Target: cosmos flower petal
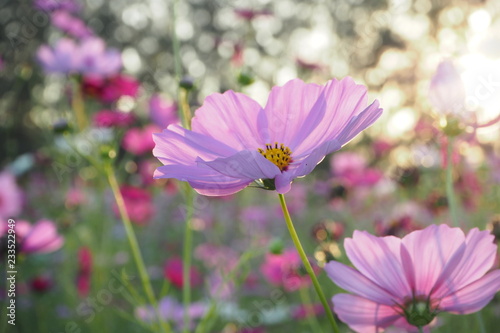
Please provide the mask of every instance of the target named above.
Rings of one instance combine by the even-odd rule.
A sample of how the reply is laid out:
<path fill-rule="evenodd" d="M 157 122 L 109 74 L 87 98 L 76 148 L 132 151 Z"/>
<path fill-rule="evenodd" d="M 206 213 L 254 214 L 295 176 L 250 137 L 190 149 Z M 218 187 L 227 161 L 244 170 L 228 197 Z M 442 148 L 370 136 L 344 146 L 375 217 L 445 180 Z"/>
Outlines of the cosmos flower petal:
<path fill-rule="evenodd" d="M 329 81 L 323 89 L 314 108 L 317 112 L 311 112 L 308 117 L 304 122 L 300 131 L 309 134 L 304 138 L 298 137 L 294 139 L 298 146 L 295 150 L 297 154 L 302 154 L 319 146 L 325 142 L 335 138 L 343 145 L 348 141 L 339 140 L 339 136 L 351 121 L 361 115 L 365 107 L 368 114 L 372 114 L 375 110 L 375 119 L 379 117 L 380 113 L 372 108 L 366 108 L 367 102 L 366 87 L 355 84 L 351 78 L 347 77 L 340 81 L 334 80 Z M 350 127 L 354 127 L 353 123 Z M 359 119 L 364 119 L 364 116 Z"/>
<path fill-rule="evenodd" d="M 245 150 L 224 158 L 218 158 L 212 161 L 200 161 L 199 163 L 210 167 L 222 174 L 230 177 L 256 179 L 273 179 L 281 172 L 277 166 L 268 160 L 257 151 L 251 151 Z"/>
<path fill-rule="evenodd" d="M 466 314 L 478 311 L 488 304 L 494 296 L 500 289 L 500 270 L 496 270 L 489 273 L 483 277 L 458 291 L 442 299 L 439 305 L 440 310 L 460 314 Z"/>
<path fill-rule="evenodd" d="M 220 196 L 232 194 L 239 191 L 247 186 L 254 180 L 250 179 L 239 179 L 225 176 L 214 170 L 208 167 L 202 168 L 195 166 L 166 165 L 157 168 L 154 174 L 154 178 L 175 178 L 183 181 L 187 181 L 199 194 L 210 196 Z"/>
<path fill-rule="evenodd" d="M 356 332 L 361 333 L 369 333 L 380 332 L 385 328 L 392 325 L 396 320 L 400 318 L 400 314 L 395 311 L 392 307 L 385 305 L 379 304 L 358 296 L 346 294 L 337 294 L 332 299 L 334 310 L 340 319 Z"/>
<path fill-rule="evenodd" d="M 312 128 L 318 125 L 325 112 L 325 108 L 317 108 L 315 105 L 322 90 L 321 86 L 314 84 L 307 84 L 299 79 L 295 79 L 288 82 L 282 87 L 277 86 L 272 88 L 265 108 L 265 112 L 268 119 L 268 127 L 264 137 L 267 143 L 285 143 L 295 152 L 296 143 L 301 141 L 309 132 L 301 130 L 306 121 L 310 123 Z M 295 153 L 300 154 L 300 150 Z"/>
<path fill-rule="evenodd" d="M 442 114 L 457 113 L 463 111 L 465 104 L 466 95 L 464 83 L 463 82 L 458 71 L 451 60 L 444 60 L 439 64 L 436 72 L 431 81 L 429 89 L 429 100 L 434 107 Z"/>
<path fill-rule="evenodd" d="M 410 278 L 415 285 L 411 286 L 415 289 L 416 294 L 427 295 L 429 294 L 440 276 L 446 263 L 459 248 L 465 240 L 465 237 L 462 230 L 458 228 L 451 228 L 445 224 L 438 226 L 432 225 L 422 230 L 415 231 L 409 234 L 402 239 L 402 253 L 403 265 L 406 271 L 413 270 L 414 277 Z M 403 255 L 403 252 L 407 252 L 408 258 Z"/>
<path fill-rule="evenodd" d="M 263 148 L 266 142 L 261 138 L 260 133 L 268 127 L 266 119 L 261 106 L 257 102 L 243 94 L 229 90 L 222 94 L 213 94 L 207 97 L 201 107 L 196 111 L 192 121 L 192 127 L 193 131 L 203 134 L 228 145 L 238 150 Z"/>
<path fill-rule="evenodd" d="M 394 299 L 392 295 L 375 283 L 352 268 L 338 262 L 332 261 L 326 264 L 324 268 L 327 274 L 339 287 L 372 301 L 382 304 L 390 305 L 394 304 Z"/>
<path fill-rule="evenodd" d="M 21 247 L 22 251 L 27 252 L 36 252 L 43 253 L 52 252 L 58 249 L 63 245 L 64 241 L 62 237 L 58 233 L 55 225 L 52 221 L 46 220 L 40 220 L 32 226 L 31 230 L 25 237 L 22 243 Z"/>
<path fill-rule="evenodd" d="M 479 229 L 475 228 L 470 230 L 466 238 L 466 248 L 462 258 L 461 262 L 456 264 L 453 276 L 453 284 L 445 283 L 440 290 L 436 290 L 434 294 L 438 297 L 440 297 L 447 292 L 451 292 L 454 290 L 450 290 L 450 286 L 457 290 L 475 281 L 483 276 L 493 266 L 497 249 L 497 247 L 494 242 L 494 236 L 488 231 L 479 231 Z"/>
<path fill-rule="evenodd" d="M 351 262 L 359 271 L 362 274 L 392 294 L 395 300 L 402 302 L 404 295 L 411 295 L 411 290 L 407 281 L 404 277 L 404 273 L 399 254 L 400 239 L 391 236 L 382 238 L 373 236 L 365 231 L 356 231 L 353 233 L 353 238 L 347 238 L 344 243 L 346 253 Z"/>
<path fill-rule="evenodd" d="M 374 102 L 361 113 L 351 118 L 348 123 L 339 135 L 337 140 L 342 144 L 342 146 L 351 140 L 363 130 L 372 125 L 381 115 L 383 110 L 379 107 L 379 103 L 376 99 Z"/>
<path fill-rule="evenodd" d="M 213 160 L 219 157 L 226 157 L 235 153 L 235 150 L 220 142 L 208 136 L 187 130 L 176 124 L 172 124 L 165 130 L 160 133 L 153 134 L 153 138 L 156 144 L 152 154 L 165 164 L 197 165 L 196 159 L 199 157 L 204 160 Z"/>

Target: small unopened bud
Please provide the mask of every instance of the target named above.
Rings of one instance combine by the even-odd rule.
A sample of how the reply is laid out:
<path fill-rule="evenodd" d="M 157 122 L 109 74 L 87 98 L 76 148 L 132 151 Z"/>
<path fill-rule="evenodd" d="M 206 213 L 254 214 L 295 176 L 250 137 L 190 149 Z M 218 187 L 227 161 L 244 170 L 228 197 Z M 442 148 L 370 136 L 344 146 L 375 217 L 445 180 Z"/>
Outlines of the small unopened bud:
<path fill-rule="evenodd" d="M 52 129 L 53 127 L 53 132 L 57 134 L 63 134 L 69 132 L 71 132 L 72 128 L 71 127 L 66 120 L 62 119 L 60 119 L 53 124 Z"/>
<path fill-rule="evenodd" d="M 249 73 L 242 72 L 238 75 L 237 79 L 238 83 L 242 86 L 246 86 L 251 84 L 255 81 L 253 76 Z"/>
<path fill-rule="evenodd" d="M 282 240 L 277 238 L 273 238 L 275 239 L 272 239 L 269 245 L 269 252 L 273 254 L 280 254 L 282 253 L 284 248 L 284 244 Z"/>
<path fill-rule="evenodd" d="M 180 80 L 179 85 L 182 88 L 189 91 L 193 89 L 194 87 L 194 82 L 193 78 L 187 76 L 185 77 L 184 77 Z"/>

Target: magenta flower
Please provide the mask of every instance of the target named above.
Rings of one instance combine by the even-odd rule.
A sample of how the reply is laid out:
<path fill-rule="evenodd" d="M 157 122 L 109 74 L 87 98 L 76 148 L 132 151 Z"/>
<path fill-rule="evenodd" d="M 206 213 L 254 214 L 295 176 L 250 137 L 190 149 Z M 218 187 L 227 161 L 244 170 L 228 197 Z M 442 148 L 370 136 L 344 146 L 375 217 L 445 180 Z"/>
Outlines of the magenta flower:
<path fill-rule="evenodd" d="M 335 178 L 340 181 L 344 185 L 349 187 L 368 186 L 373 186 L 383 178 L 382 172 L 374 168 L 369 168 L 366 160 L 362 155 L 352 152 L 342 152 L 333 155 L 330 161 L 331 165 L 331 170 Z"/>
<path fill-rule="evenodd" d="M 47 11 L 64 10 L 70 12 L 77 12 L 82 9 L 82 5 L 78 1 L 70 0 L 34 0 L 34 6 L 40 10 Z"/>
<path fill-rule="evenodd" d="M 497 249 L 490 232 L 473 229 L 465 236 L 462 230 L 444 225 L 432 225 L 422 230 L 414 231 L 401 239 L 392 236 L 384 237 L 375 237 L 363 231 L 355 231 L 353 237 L 345 240 L 346 254 L 356 269 L 334 261 L 327 264 L 325 270 L 330 278 L 342 288 L 354 294 L 338 294 L 333 297 L 334 309 L 340 319 L 349 325 L 355 332 L 380 332 L 390 326 L 416 331 L 418 326 L 423 327 L 430 324 L 439 312 L 448 312 L 458 314 L 466 314 L 478 311 L 486 305 L 500 289 L 500 268 L 487 273 L 494 265 Z"/>
<path fill-rule="evenodd" d="M 124 136 L 122 140 L 122 145 L 125 150 L 135 155 L 141 155 L 152 150 L 155 146 L 153 139 L 153 133 L 157 132 L 159 129 L 156 125 L 150 124 L 143 128 L 132 128 L 127 131 Z"/>
<path fill-rule="evenodd" d="M 61 248 L 64 242 L 64 238 L 58 234 L 54 222 L 46 219 L 42 219 L 32 225 L 28 222 L 23 220 L 16 220 L 14 229 L 16 235 L 17 249 L 19 253 L 48 253 L 53 252 Z M 7 220 L 0 225 L 0 239 L 8 232 Z"/>
<path fill-rule="evenodd" d="M 133 114 L 129 113 L 111 110 L 101 110 L 95 114 L 94 113 L 93 120 L 93 124 L 98 127 L 103 127 L 107 128 L 114 127 L 126 127 L 131 125 L 135 122 L 135 118 Z"/>
<path fill-rule="evenodd" d="M 23 197 L 22 190 L 18 186 L 14 175 L 7 171 L 0 172 L 0 219 L 6 219 L 10 217 L 15 217 L 21 212 Z"/>
<path fill-rule="evenodd" d="M 138 187 L 127 185 L 123 185 L 125 186 L 121 186 L 120 191 L 123 197 L 127 212 L 131 221 L 137 224 L 142 225 L 147 224 L 151 219 L 155 213 L 154 207 L 151 194 L 146 190 Z M 119 211 L 118 206 L 114 203 L 113 209 L 116 216 L 119 217 Z"/>
<path fill-rule="evenodd" d="M 285 250 L 280 254 L 267 253 L 264 262 L 260 267 L 260 271 L 269 283 L 275 286 L 282 287 L 289 292 L 298 290 L 302 288 L 307 287 L 311 284 L 311 280 L 304 269 L 298 252 L 294 249 L 290 248 Z M 319 272 L 319 268 L 316 266 L 312 266 L 315 273 Z"/>
<path fill-rule="evenodd" d="M 155 178 L 175 178 L 188 182 L 198 193 L 213 196 L 219 196 L 231 194 L 241 190 L 254 181 L 258 181 L 261 186 L 283 193 L 290 191 L 292 179 L 309 174 L 326 155 L 339 149 L 364 129 L 371 125 L 382 113 L 377 100 L 367 107 L 367 92 L 364 86 L 355 84 L 351 78 L 346 78 L 340 81 L 333 80 L 322 86 L 314 84 L 306 84 L 298 79 L 290 81 L 282 87 L 274 87 L 264 108 L 247 96 L 230 90 L 222 94 L 214 94 L 206 98 L 205 102 L 196 112 L 192 122 L 192 131 L 187 130 L 176 124 L 171 125 L 161 133 L 154 134 L 155 146 L 153 153 L 164 165 L 158 168 L 155 173 Z"/>
<path fill-rule="evenodd" d="M 458 71 L 451 60 L 444 60 L 439 65 L 436 72 L 431 81 L 429 89 L 429 99 L 431 103 L 436 109 L 439 112 L 444 115 L 457 114 L 464 111 L 465 107 L 465 101 L 466 97 L 465 88 Z"/>
<path fill-rule="evenodd" d="M 182 288 L 183 284 L 183 263 L 182 258 L 174 257 L 167 260 L 165 264 L 164 271 L 164 276 L 170 283 L 179 288 Z M 191 266 L 190 271 L 190 284 L 192 288 L 199 285 L 203 282 L 201 274 L 194 266 Z"/>

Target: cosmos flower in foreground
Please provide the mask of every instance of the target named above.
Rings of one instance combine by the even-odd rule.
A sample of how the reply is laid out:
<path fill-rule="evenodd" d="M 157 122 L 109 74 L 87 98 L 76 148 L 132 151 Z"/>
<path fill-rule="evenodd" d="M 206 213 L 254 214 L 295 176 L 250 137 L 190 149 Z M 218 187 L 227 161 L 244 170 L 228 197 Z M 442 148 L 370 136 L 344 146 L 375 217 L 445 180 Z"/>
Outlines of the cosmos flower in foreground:
<path fill-rule="evenodd" d="M 331 80 L 323 86 L 305 83 L 298 79 L 290 81 L 281 87 L 273 87 L 266 105 L 263 109 L 256 101 L 244 95 L 230 90 L 222 94 L 213 94 L 207 97 L 204 103 L 196 112 L 192 122 L 192 130 L 187 130 L 176 124 L 169 125 L 163 132 L 154 134 L 155 146 L 153 153 L 164 165 L 158 168 L 154 174 L 154 178 L 174 178 L 188 182 L 200 194 L 214 196 L 228 195 L 241 190 L 254 181 L 268 189 L 275 189 L 280 193 L 287 193 L 290 189 L 292 180 L 309 174 L 326 155 L 337 150 L 374 122 L 382 113 L 377 100 L 367 107 L 367 91 L 364 86 L 355 84 L 351 78 L 347 77 L 339 81 Z"/>
<path fill-rule="evenodd" d="M 466 237 L 462 230 L 444 225 L 432 225 L 422 230 L 414 231 L 401 239 L 393 236 L 383 237 L 375 237 L 363 231 L 355 231 L 353 237 L 345 240 L 346 254 L 356 269 L 334 261 L 327 264 L 325 270 L 330 278 L 342 288 L 354 294 L 338 294 L 333 297 L 334 309 L 340 319 L 356 332 L 380 332 L 391 326 L 413 331 L 430 324 L 439 312 L 448 312 L 456 314 L 466 314 L 478 311 L 484 307 L 500 289 L 500 268 L 487 273 L 494 264 L 497 248 L 490 233 L 473 228 Z"/>

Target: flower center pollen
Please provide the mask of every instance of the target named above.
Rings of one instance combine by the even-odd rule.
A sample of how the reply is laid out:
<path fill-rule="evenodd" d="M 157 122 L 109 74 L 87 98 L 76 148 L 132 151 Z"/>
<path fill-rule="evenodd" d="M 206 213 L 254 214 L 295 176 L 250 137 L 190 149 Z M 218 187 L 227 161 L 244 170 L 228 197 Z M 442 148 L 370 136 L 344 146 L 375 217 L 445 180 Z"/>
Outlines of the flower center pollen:
<path fill-rule="evenodd" d="M 279 144 L 276 142 L 273 144 L 266 144 L 266 149 L 257 148 L 260 153 L 267 159 L 277 166 L 281 171 L 287 171 L 288 165 L 292 162 L 291 155 L 292 153 L 290 149 L 283 144 Z"/>

